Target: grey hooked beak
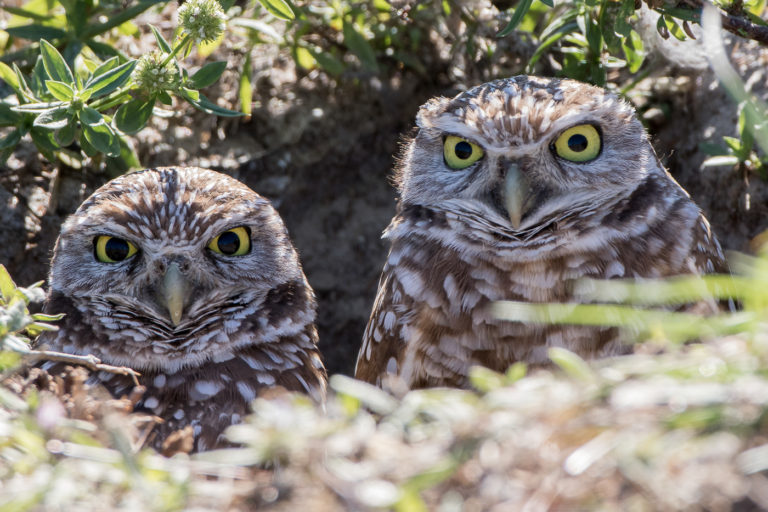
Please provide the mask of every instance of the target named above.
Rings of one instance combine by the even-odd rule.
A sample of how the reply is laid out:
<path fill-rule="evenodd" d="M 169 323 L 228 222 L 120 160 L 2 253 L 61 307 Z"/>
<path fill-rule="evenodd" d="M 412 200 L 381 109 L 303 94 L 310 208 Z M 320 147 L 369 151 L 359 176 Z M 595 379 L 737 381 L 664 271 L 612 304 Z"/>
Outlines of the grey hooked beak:
<path fill-rule="evenodd" d="M 527 181 L 520 170 L 517 164 L 512 163 L 507 167 L 503 187 L 503 194 L 505 206 L 512 225 L 517 230 L 520 226 L 522 217 L 528 209 L 529 193 L 529 187 Z"/>
<path fill-rule="evenodd" d="M 181 272 L 177 263 L 171 262 L 168 266 L 162 281 L 161 296 L 164 305 L 168 311 L 171 320 L 174 326 L 178 326 L 182 317 L 185 299 L 188 289 L 188 282 Z"/>

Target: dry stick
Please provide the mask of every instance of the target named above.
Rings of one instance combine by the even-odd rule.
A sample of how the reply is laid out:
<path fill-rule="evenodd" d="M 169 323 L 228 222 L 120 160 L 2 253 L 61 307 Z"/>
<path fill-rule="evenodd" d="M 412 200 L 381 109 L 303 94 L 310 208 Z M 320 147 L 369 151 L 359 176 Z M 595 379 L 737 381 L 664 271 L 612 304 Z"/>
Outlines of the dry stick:
<path fill-rule="evenodd" d="M 763 26 L 753 23 L 749 20 L 741 16 L 731 13 L 720 12 L 723 28 L 743 38 L 754 40 L 763 44 L 768 45 L 768 26 Z M 685 0 L 685 3 L 696 9 L 700 10 L 703 6 L 704 0 Z"/>
<path fill-rule="evenodd" d="M 84 366 L 95 371 L 103 371 L 116 374 L 130 376 L 133 380 L 135 385 L 139 386 L 138 378 L 141 374 L 130 368 L 124 367 L 114 366 L 102 363 L 96 356 L 90 355 L 77 355 L 51 351 L 32 350 L 24 356 L 31 359 L 33 363 L 42 360 L 62 362 Z"/>

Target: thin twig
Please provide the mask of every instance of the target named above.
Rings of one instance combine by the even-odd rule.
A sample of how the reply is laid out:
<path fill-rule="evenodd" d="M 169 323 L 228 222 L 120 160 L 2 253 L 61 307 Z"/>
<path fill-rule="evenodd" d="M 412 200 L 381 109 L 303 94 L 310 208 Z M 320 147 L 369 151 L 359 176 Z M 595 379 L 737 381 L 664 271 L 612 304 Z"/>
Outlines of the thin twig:
<path fill-rule="evenodd" d="M 77 355 L 52 351 L 32 350 L 25 357 L 32 360 L 32 363 L 43 360 L 69 363 L 84 366 L 94 371 L 103 371 L 132 377 L 135 385 L 139 386 L 138 378 L 141 374 L 130 368 L 122 366 L 115 366 L 102 363 L 96 356 L 90 355 Z"/>
<path fill-rule="evenodd" d="M 754 40 L 768 46 L 768 26 L 762 26 L 754 23 L 742 16 L 734 13 L 727 13 L 720 11 L 723 28 L 743 38 Z M 685 3 L 689 5 L 698 11 L 703 7 L 704 0 L 685 0 Z"/>

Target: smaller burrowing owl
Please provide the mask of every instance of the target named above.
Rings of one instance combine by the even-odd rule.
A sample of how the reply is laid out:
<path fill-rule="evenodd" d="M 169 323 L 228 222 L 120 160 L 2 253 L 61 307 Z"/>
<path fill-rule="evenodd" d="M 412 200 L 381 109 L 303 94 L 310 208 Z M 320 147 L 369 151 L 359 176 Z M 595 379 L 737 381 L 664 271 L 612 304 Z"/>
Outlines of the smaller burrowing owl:
<path fill-rule="evenodd" d="M 213 171 L 196 168 L 165 168 L 147 170 L 119 177 L 95 191 L 64 224 L 54 250 L 45 311 L 66 314 L 57 332 L 43 333 L 37 344 L 72 354 L 92 354 L 109 364 L 127 366 L 141 372 L 140 383 L 147 388 L 138 406 L 163 418 L 153 444 L 159 448 L 170 433 L 187 426 L 193 427 L 196 451 L 219 446 L 223 430 L 247 414 L 249 404 L 263 389 L 277 386 L 308 393 L 319 401 L 325 397 L 326 375 L 317 347 L 316 302 L 282 220 L 268 201 L 235 179 Z M 98 371 L 90 380 L 104 385 L 115 397 L 128 393 L 134 385 L 128 377 Z M 45 363 L 51 372 L 59 363 Z"/>
<path fill-rule="evenodd" d="M 628 104 L 606 90 L 573 81 L 520 76 L 483 84 L 455 97 L 433 99 L 424 105 L 417 116 L 418 133 L 406 146 L 397 175 L 399 209 L 384 235 L 392 244 L 357 361 L 356 377 L 377 384 L 386 373 L 399 375 L 410 387 L 441 385 L 466 386 L 469 366 L 480 365 L 503 371 L 516 361 L 545 365 L 548 347 L 562 346 L 589 358 L 623 351 L 616 329 L 530 324 L 497 320 L 488 307 L 495 301 L 574 302 L 574 283 L 581 278 L 639 278 L 726 271 L 723 254 L 701 211 L 659 163 L 643 127 Z"/>

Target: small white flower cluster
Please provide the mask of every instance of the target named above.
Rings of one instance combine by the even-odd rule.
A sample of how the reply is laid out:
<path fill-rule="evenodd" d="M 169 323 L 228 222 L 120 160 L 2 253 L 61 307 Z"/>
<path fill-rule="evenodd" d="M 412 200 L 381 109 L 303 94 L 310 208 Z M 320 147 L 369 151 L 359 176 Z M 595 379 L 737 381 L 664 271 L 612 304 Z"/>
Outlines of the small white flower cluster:
<path fill-rule="evenodd" d="M 132 74 L 133 81 L 140 87 L 145 89 L 153 93 L 176 88 L 179 82 L 179 75 L 173 60 L 164 66 L 162 64 L 166 55 L 159 51 L 155 51 L 140 58 Z"/>
<path fill-rule="evenodd" d="M 192 36 L 197 44 L 214 41 L 219 38 L 226 28 L 226 18 L 225 14 L 217 0 L 190 0 L 179 9 L 178 14 L 179 25 L 183 28 L 184 32 Z"/>

